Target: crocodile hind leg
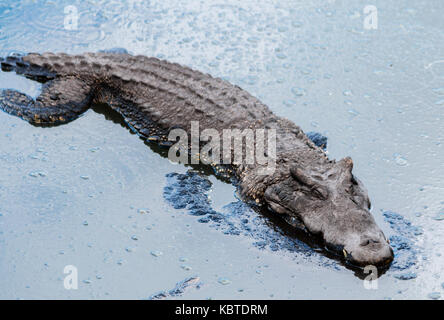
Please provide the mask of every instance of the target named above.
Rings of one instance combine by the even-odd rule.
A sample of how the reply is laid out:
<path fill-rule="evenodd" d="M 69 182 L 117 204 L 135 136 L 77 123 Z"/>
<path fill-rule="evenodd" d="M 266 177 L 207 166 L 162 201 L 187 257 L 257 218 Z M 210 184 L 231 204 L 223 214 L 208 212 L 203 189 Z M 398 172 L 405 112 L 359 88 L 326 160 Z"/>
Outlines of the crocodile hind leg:
<path fill-rule="evenodd" d="M 34 125 L 57 125 L 67 123 L 75 119 L 88 109 L 92 98 L 92 86 L 87 82 L 75 77 L 61 77 L 48 81 L 43 84 L 41 94 L 34 100 L 29 96 L 15 90 L 7 89 L 0 91 L 0 108 L 10 114 L 20 117 Z"/>

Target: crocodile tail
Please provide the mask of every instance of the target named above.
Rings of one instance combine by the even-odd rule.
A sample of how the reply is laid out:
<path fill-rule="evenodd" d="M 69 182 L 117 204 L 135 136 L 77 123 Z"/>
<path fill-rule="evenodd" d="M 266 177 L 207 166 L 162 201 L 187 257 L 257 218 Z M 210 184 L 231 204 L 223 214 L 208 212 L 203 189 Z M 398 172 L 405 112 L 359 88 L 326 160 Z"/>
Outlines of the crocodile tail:
<path fill-rule="evenodd" d="M 2 71 L 7 72 L 15 71 L 17 74 L 22 75 L 32 80 L 38 81 L 43 83 L 53 79 L 56 77 L 56 72 L 50 70 L 42 64 L 41 65 L 30 63 L 26 61 L 26 57 L 38 54 L 32 54 L 24 56 L 20 54 L 13 54 L 4 58 L 0 57 L 0 65 Z"/>

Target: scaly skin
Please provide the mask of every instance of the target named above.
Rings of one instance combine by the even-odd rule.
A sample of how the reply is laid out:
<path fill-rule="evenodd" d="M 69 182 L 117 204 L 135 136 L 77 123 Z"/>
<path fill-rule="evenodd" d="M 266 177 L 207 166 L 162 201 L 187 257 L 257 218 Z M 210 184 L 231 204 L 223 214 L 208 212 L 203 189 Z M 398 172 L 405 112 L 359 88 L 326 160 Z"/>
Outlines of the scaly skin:
<path fill-rule="evenodd" d="M 216 129 L 220 136 L 223 129 L 276 129 L 276 170 L 270 175 L 259 174 L 264 165 L 240 163 L 233 166 L 233 171 L 237 178 L 243 195 L 269 207 L 273 211 L 286 217 L 294 217 L 301 221 L 309 232 L 319 235 L 323 238 L 327 247 L 344 255 L 349 262 L 358 265 L 388 265 L 393 259 L 393 251 L 369 211 L 370 203 L 364 187 L 352 174 L 352 161 L 349 157 L 338 162 L 328 159 L 323 150 L 312 143 L 298 126 L 286 119 L 274 115 L 269 108 L 247 92 L 225 81 L 183 66 L 154 58 L 102 52 L 74 55 L 47 53 L 8 57 L 2 60 L 2 71 L 14 71 L 31 79 L 44 82 L 42 92 L 36 100 L 14 90 L 3 90 L 0 95 L 0 108 L 11 114 L 16 115 L 36 125 L 58 125 L 74 120 L 94 102 L 106 103 L 123 115 L 129 125 L 143 137 L 166 144 L 168 134 L 172 128 L 182 128 L 190 133 L 191 121 L 199 121 L 200 130 L 208 128 Z"/>

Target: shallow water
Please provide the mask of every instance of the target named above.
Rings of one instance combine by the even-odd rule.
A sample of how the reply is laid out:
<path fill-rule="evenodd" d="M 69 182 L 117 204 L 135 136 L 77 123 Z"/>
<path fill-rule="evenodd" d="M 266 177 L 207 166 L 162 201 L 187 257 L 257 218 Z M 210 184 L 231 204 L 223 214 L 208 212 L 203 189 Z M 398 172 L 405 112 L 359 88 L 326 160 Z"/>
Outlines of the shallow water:
<path fill-rule="evenodd" d="M 190 277 L 199 277 L 199 286 L 192 286 L 174 298 L 286 299 L 301 298 L 401 299 L 408 298 L 426 299 L 434 291 L 444 297 L 444 221 L 439 219 L 444 213 L 444 34 L 443 10 L 440 1 L 372 1 L 378 10 L 378 30 L 368 30 L 363 27 L 364 15 L 361 1 L 240 1 L 122 1 L 7 1 L 0 2 L 0 57 L 15 52 L 62 51 L 72 53 L 122 47 L 133 53 L 165 58 L 229 80 L 257 96 L 277 114 L 288 117 L 307 131 L 319 132 L 327 136 L 329 156 L 338 159 L 348 155 L 354 159 L 356 174 L 369 190 L 375 218 L 385 233 L 390 236 L 397 255 L 393 266 L 378 279 L 378 290 L 367 290 L 361 277 L 305 239 L 290 233 L 278 222 L 251 210 L 237 200 L 234 187 L 210 174 L 186 173 L 189 168 L 172 164 L 127 129 L 118 118 L 99 106 L 70 124 L 53 128 L 37 128 L 0 111 L 0 298 L 127 298 L 144 299 L 171 288 Z M 176 209 L 170 195 L 178 190 L 187 191 L 197 184 L 176 184 L 172 173 L 195 177 L 206 192 L 200 200 L 205 210 L 218 213 L 220 220 L 204 223 L 186 207 Z M 0 87 L 18 89 L 34 96 L 39 93 L 39 85 L 9 73 L 0 73 Z M 78 290 L 66 290 L 63 285 L 66 265 L 74 265 L 78 269 L 79 286 Z M 65 8 L 73 4 L 79 13 L 78 30 L 64 30 Z"/>

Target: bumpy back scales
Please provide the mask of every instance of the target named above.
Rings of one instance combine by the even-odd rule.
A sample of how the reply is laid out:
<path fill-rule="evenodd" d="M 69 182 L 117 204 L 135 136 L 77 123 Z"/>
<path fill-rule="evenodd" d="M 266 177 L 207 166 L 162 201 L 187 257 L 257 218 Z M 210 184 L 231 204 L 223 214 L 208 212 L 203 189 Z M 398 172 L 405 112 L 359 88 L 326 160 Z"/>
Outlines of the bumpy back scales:
<path fill-rule="evenodd" d="M 3 63 L 31 78 L 47 80 L 42 93 L 33 109 L 25 110 L 20 106 L 16 112 L 11 112 L 14 108 L 10 106 L 8 111 L 35 123 L 63 123 L 74 119 L 85 110 L 91 101 L 106 103 L 121 113 L 131 125 L 144 135 L 159 135 L 163 140 L 170 129 L 179 127 L 189 131 L 191 122 L 198 121 L 201 129 L 212 128 L 221 133 L 225 129 L 277 129 L 276 151 L 279 165 L 275 173 L 269 176 L 257 175 L 257 165 L 242 165 L 237 167 L 236 173 L 241 178 L 243 194 L 261 200 L 268 183 L 289 177 L 289 164 L 298 163 L 304 167 L 310 166 L 329 165 L 330 162 L 321 148 L 316 147 L 294 123 L 273 114 L 268 107 L 244 90 L 223 80 L 178 64 L 149 57 L 110 53 L 87 53 L 80 55 L 73 55 L 48 53 L 40 54 L 32 53 L 22 58 L 12 59 Z"/>

